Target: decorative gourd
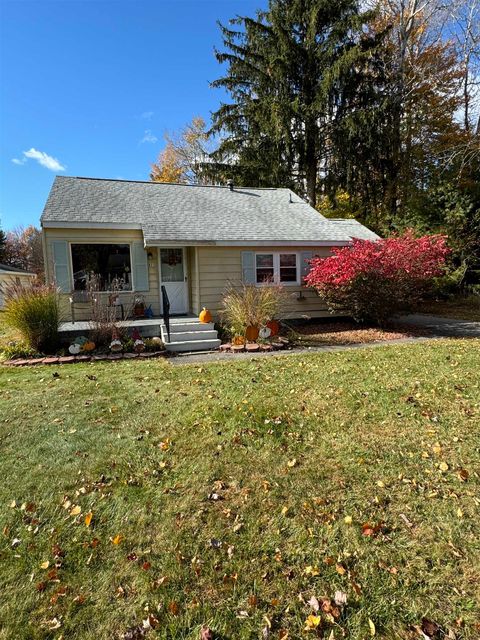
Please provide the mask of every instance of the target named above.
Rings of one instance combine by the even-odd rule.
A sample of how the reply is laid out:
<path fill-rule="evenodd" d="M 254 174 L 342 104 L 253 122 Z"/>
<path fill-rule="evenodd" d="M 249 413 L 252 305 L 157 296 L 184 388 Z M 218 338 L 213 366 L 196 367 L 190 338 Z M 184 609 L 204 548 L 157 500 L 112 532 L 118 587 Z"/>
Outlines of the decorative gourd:
<path fill-rule="evenodd" d="M 81 346 L 78 344 L 74 343 L 70 345 L 68 350 L 71 355 L 77 355 L 79 354 L 81 350 Z"/>
<path fill-rule="evenodd" d="M 271 329 L 267 326 L 260 328 L 259 334 L 260 338 L 265 339 L 269 338 L 270 337 L 272 333 Z"/>
<path fill-rule="evenodd" d="M 92 341 L 88 341 L 83 344 L 83 351 L 88 352 L 89 352 L 93 351 L 96 347 L 95 343 Z"/>
<path fill-rule="evenodd" d="M 245 339 L 244 337 L 240 335 L 235 335 L 232 341 L 232 343 L 235 345 L 241 345 L 245 344 Z"/>
<path fill-rule="evenodd" d="M 204 307 L 203 308 L 199 315 L 199 321 L 202 323 L 208 323 L 212 322 L 212 316 L 209 310 Z"/>
<path fill-rule="evenodd" d="M 280 329 L 280 326 L 277 320 L 270 320 L 266 325 L 271 331 L 271 335 L 274 336 L 278 334 Z"/>
<path fill-rule="evenodd" d="M 247 341 L 251 342 L 256 341 L 259 335 L 259 328 L 256 326 L 248 326 L 246 330 L 245 336 Z"/>

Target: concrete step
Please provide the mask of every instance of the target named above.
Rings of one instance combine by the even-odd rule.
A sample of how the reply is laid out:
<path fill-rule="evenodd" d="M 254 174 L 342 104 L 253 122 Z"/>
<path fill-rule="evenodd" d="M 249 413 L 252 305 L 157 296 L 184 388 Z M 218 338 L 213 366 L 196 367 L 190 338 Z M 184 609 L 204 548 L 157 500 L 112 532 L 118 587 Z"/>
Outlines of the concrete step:
<path fill-rule="evenodd" d="M 170 330 L 170 342 L 180 342 L 187 341 L 204 340 L 217 339 L 217 331 L 213 330 L 209 331 L 196 330 L 179 332 Z"/>
<path fill-rule="evenodd" d="M 184 352 L 205 351 L 214 349 L 218 349 L 221 343 L 220 339 L 208 339 L 204 340 L 193 340 L 170 342 L 165 343 L 166 350 L 173 352 Z"/>
<path fill-rule="evenodd" d="M 214 330 L 214 323 L 201 323 L 197 320 L 192 320 L 190 321 L 186 320 L 181 322 L 170 322 L 170 332 L 197 331 L 210 331 Z M 161 326 L 164 327 L 165 326 L 163 321 L 161 321 Z"/>

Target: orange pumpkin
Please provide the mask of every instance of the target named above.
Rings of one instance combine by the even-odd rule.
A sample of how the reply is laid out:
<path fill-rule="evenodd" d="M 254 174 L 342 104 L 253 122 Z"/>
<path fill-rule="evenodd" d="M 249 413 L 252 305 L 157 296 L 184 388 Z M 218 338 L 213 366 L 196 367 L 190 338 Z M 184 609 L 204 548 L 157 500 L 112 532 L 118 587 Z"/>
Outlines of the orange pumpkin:
<path fill-rule="evenodd" d="M 245 336 L 247 341 L 254 342 L 252 341 L 258 340 L 257 339 L 259 335 L 259 330 L 258 326 L 248 326 L 246 330 Z"/>
<path fill-rule="evenodd" d="M 202 323 L 208 323 L 212 322 L 212 316 L 209 310 L 204 307 L 203 308 L 199 315 L 199 321 Z"/>
<path fill-rule="evenodd" d="M 94 350 L 96 346 L 94 342 L 92 341 L 88 341 L 84 343 L 83 348 L 84 351 L 89 352 Z"/>
<path fill-rule="evenodd" d="M 268 322 L 267 322 L 266 326 L 271 329 L 271 335 L 273 336 L 278 334 L 280 329 L 280 326 L 277 320 L 272 320 Z"/>

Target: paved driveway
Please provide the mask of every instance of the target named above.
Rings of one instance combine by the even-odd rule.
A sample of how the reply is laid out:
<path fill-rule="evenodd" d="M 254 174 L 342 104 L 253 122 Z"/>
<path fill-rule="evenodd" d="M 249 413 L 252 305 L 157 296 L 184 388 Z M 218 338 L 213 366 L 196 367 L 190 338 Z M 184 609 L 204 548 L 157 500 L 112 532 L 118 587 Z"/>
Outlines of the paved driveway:
<path fill-rule="evenodd" d="M 427 328 L 436 336 L 472 337 L 480 337 L 480 322 L 463 321 L 445 317 L 423 314 L 409 314 L 411 315 L 401 316 L 398 320 L 403 324 L 409 324 L 414 326 Z"/>

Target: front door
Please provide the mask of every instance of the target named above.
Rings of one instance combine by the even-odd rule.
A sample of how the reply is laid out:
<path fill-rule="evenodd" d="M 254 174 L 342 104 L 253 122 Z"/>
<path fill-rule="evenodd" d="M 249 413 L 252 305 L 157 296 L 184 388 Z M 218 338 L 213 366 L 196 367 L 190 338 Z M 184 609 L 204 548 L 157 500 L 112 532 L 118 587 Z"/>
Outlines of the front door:
<path fill-rule="evenodd" d="M 165 286 L 166 291 L 170 302 L 170 314 L 185 314 L 188 310 L 188 284 L 187 280 L 184 248 L 160 248 L 160 267 L 161 285 Z"/>

